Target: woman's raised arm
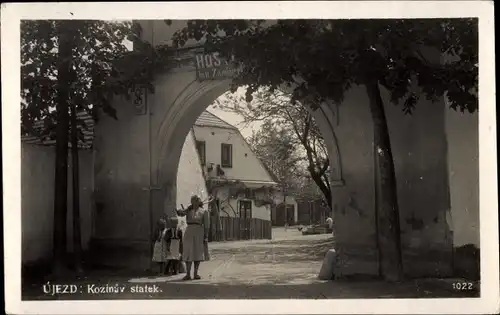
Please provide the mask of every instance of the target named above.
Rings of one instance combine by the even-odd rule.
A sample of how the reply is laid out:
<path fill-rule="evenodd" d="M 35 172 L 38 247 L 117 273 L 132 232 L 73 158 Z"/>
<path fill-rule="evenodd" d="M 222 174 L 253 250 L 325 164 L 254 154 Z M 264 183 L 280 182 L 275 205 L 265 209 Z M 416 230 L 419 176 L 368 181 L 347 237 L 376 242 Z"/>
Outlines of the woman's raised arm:
<path fill-rule="evenodd" d="M 182 217 L 185 216 L 186 216 L 187 210 L 180 209 L 176 209 L 176 211 L 177 215 Z"/>

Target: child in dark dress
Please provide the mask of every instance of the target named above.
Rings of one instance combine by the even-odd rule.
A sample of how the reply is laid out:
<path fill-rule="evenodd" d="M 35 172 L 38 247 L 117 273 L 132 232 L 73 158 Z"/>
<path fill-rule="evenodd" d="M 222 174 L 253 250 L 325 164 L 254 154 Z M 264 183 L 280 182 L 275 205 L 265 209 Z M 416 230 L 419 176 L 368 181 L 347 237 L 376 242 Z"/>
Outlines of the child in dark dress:
<path fill-rule="evenodd" d="M 166 232 L 166 239 L 168 251 L 167 256 L 167 260 L 166 273 L 175 275 L 180 272 L 180 264 L 182 253 L 182 232 L 178 225 L 178 219 L 175 217 L 173 217 L 168 220 L 168 228 Z"/>

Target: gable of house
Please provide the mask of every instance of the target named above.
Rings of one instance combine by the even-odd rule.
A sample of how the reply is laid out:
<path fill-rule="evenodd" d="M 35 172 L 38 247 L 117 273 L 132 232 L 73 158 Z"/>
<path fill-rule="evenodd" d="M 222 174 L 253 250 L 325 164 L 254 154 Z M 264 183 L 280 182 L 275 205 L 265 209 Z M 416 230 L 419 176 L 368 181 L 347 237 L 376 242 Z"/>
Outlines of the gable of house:
<path fill-rule="evenodd" d="M 195 123 L 194 128 L 195 139 L 200 142 L 204 142 L 203 147 L 207 165 L 214 164 L 214 167 L 221 164 L 222 144 L 230 144 L 232 147 L 232 163 L 231 167 L 222 167 L 227 179 L 239 180 L 249 184 L 278 185 L 273 177 L 262 162 L 253 151 L 243 136 L 236 127 L 226 122 L 210 112 L 206 111 L 200 115 Z"/>
<path fill-rule="evenodd" d="M 212 127 L 229 129 L 234 130 L 238 130 L 236 127 L 228 123 L 219 117 L 208 111 L 204 111 L 197 119 L 195 122 L 194 126 L 207 127 Z"/>

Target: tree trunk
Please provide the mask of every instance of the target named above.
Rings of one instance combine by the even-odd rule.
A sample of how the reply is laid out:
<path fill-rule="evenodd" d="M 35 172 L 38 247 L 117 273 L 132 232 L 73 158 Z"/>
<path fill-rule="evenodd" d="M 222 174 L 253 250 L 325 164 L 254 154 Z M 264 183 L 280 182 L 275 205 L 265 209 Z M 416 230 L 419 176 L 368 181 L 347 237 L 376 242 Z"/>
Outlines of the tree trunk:
<path fill-rule="evenodd" d="M 375 238 L 377 254 L 378 264 L 378 276 L 381 277 L 383 273 L 382 270 L 382 266 L 383 256 L 380 244 L 379 221 L 379 188 L 378 163 L 376 146 L 374 141 L 372 151 L 373 149 L 374 167 L 374 193 L 375 199 L 374 197 L 375 209 Z"/>
<path fill-rule="evenodd" d="M 217 190 L 215 189 L 211 186 L 209 186 L 208 189 L 209 196 L 213 196 L 213 200 L 212 202 L 213 208 L 215 212 L 215 217 L 216 223 L 215 230 L 215 239 L 211 241 L 221 241 L 222 239 L 222 225 L 220 211 L 221 211 L 220 206 L 220 200 L 218 197 Z"/>
<path fill-rule="evenodd" d="M 68 29 L 69 23 L 60 22 L 58 27 L 59 39 L 58 74 L 57 109 L 56 146 L 55 175 L 54 208 L 53 258 L 53 272 L 56 277 L 61 275 L 65 270 L 65 260 L 67 236 L 67 195 L 68 191 L 67 187 L 68 171 L 68 129 L 69 123 L 68 104 L 70 88 L 70 69 L 72 57 L 72 40 L 71 35 Z"/>
<path fill-rule="evenodd" d="M 374 144 L 376 152 L 375 167 L 377 173 L 379 177 L 378 184 L 379 199 L 378 202 L 378 230 L 380 243 L 381 265 L 382 276 L 387 280 L 392 281 L 399 281 L 403 278 L 401 238 L 399 212 L 397 196 L 397 189 L 394 165 L 383 102 L 380 94 L 380 90 L 377 80 L 366 84 L 371 112 L 373 121 L 374 133 Z"/>
<path fill-rule="evenodd" d="M 316 184 L 318 186 L 327 202 L 327 204 L 331 212 L 333 210 L 332 199 L 331 189 L 326 185 L 325 184 L 320 175 L 315 172 L 311 171 L 310 167 L 309 170 L 311 177 Z"/>
<path fill-rule="evenodd" d="M 82 264 L 82 251 L 81 232 L 80 209 L 79 180 L 79 160 L 77 128 L 76 106 L 73 102 L 71 110 L 71 145 L 72 167 L 72 190 L 73 212 L 73 240 L 74 262 L 75 272 L 80 273 L 83 271 Z"/>
<path fill-rule="evenodd" d="M 285 187 L 283 187 L 283 209 L 285 217 L 285 223 L 284 221 L 285 227 L 288 223 L 288 215 L 286 203 L 286 196 Z"/>
<path fill-rule="evenodd" d="M 220 205 L 220 199 L 218 198 L 216 199 L 217 215 L 217 224 L 216 228 L 217 234 L 217 241 L 221 241 L 222 239 L 222 222 L 220 212 L 221 212 Z"/>

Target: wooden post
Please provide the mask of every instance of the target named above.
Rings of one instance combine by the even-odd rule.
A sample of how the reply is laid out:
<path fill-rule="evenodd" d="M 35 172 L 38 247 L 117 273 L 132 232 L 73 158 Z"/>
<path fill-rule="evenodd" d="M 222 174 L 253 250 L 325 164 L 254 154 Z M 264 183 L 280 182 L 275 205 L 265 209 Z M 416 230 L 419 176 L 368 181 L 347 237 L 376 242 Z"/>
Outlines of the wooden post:
<path fill-rule="evenodd" d="M 312 214 L 313 216 L 312 202 L 310 201 L 308 202 L 309 206 L 309 224 L 312 224 Z"/>
<path fill-rule="evenodd" d="M 70 23 L 73 21 L 59 21 L 57 29 L 59 40 L 59 50 L 57 60 L 57 64 L 58 72 L 57 77 L 56 132 L 55 185 L 54 193 L 53 232 L 53 270 L 54 276 L 59 277 L 66 271 L 65 261 L 67 242 L 67 213 L 68 209 L 67 204 L 68 186 L 68 152 L 69 102 L 71 87 L 72 76 L 71 71 L 72 59 L 73 61 L 72 52 L 74 44 L 74 26 Z"/>
<path fill-rule="evenodd" d="M 72 101 L 71 112 L 71 145 L 72 167 L 72 186 L 73 220 L 73 241 L 74 263 L 75 271 L 80 274 L 83 270 L 82 265 L 82 250 L 81 233 L 80 210 L 79 181 L 79 160 L 77 128 L 76 108 L 76 104 Z"/>

